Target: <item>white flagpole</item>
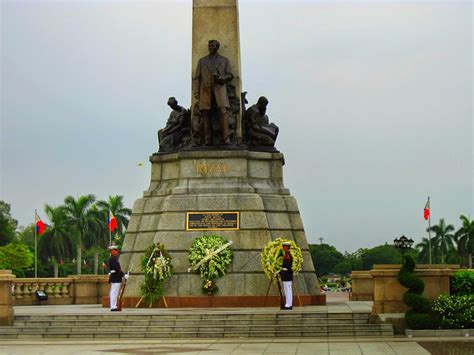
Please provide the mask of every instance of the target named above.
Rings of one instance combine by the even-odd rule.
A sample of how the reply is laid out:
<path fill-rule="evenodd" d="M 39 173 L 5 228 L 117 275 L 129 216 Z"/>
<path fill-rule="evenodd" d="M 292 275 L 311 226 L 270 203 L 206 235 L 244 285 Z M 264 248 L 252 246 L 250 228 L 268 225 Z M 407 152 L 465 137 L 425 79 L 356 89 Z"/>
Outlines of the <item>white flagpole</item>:
<path fill-rule="evenodd" d="M 428 227 L 429 245 L 429 263 L 431 266 L 432 262 L 432 253 L 431 234 L 431 230 L 430 232 L 431 226 L 431 209 L 430 202 L 430 198 L 428 195 L 428 209 L 429 213 L 428 218 Z"/>
<path fill-rule="evenodd" d="M 35 243 L 35 278 L 37 278 L 37 230 L 36 221 L 37 211 L 35 208 L 35 220 L 34 229 L 35 231 L 34 235 Z"/>

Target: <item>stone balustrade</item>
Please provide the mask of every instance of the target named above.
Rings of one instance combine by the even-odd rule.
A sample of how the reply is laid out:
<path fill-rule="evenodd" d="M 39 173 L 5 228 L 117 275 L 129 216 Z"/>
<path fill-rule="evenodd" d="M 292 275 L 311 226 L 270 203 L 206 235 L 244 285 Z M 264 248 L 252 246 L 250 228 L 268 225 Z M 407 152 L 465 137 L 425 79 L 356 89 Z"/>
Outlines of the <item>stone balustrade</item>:
<path fill-rule="evenodd" d="M 36 295 L 36 291 L 44 291 L 48 296 L 48 300 L 41 303 L 51 305 L 84 304 L 97 304 L 102 303 L 102 298 L 108 295 L 109 288 L 107 275 L 73 275 L 63 278 L 13 278 L 8 278 L 8 286 L 10 301 L 12 305 L 35 305 L 40 303 L 37 299 Z"/>
<path fill-rule="evenodd" d="M 64 278 L 17 278 L 12 274 L 11 270 L 0 270 L 0 326 L 7 326 L 13 324 L 14 314 L 13 306 L 24 305 L 33 305 L 40 304 L 36 296 L 36 291 L 44 291 L 48 296 L 48 300 L 40 302 L 50 305 L 79 304 L 95 304 L 102 303 L 102 298 L 108 294 L 108 275 L 75 275 Z"/>
<path fill-rule="evenodd" d="M 74 302 L 72 295 L 73 280 L 70 278 L 18 278 L 13 282 L 12 291 L 13 303 L 16 305 L 28 305 L 37 304 L 36 291 L 44 291 L 48 296 L 47 304 L 73 304 Z"/>

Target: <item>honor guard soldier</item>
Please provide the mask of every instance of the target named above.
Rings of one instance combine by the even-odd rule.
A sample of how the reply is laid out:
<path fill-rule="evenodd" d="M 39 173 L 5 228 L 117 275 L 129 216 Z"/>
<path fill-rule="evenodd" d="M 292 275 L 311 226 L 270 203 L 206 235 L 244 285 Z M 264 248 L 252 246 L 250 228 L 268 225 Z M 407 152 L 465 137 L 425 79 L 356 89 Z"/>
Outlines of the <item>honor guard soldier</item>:
<path fill-rule="evenodd" d="M 128 274 L 125 274 L 121 269 L 120 264 L 118 260 L 119 251 L 117 246 L 110 246 L 108 249 L 110 250 L 111 256 L 108 262 L 109 268 L 109 276 L 110 290 L 109 294 L 110 302 L 110 311 L 118 311 L 117 306 L 117 301 L 121 286 L 122 282 L 122 278 L 128 279 Z"/>
<path fill-rule="evenodd" d="M 280 274 L 283 285 L 285 297 L 285 306 L 280 308 L 286 310 L 291 310 L 292 308 L 293 297 L 292 292 L 293 270 L 292 271 L 293 258 L 290 252 L 291 243 L 287 242 L 283 242 L 282 247 L 284 252 L 282 269 L 280 272 Z"/>

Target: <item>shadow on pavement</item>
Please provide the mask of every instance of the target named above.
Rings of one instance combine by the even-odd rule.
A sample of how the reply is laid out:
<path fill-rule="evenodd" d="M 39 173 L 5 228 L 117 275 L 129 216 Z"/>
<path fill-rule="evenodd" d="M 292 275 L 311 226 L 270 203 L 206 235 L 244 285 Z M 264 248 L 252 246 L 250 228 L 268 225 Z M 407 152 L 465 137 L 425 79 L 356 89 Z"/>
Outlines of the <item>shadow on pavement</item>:
<path fill-rule="evenodd" d="M 474 355 L 474 340 L 466 340 L 464 341 L 459 341 L 437 342 L 430 341 L 426 342 L 421 341 L 416 342 L 421 346 L 427 350 L 433 355 Z"/>

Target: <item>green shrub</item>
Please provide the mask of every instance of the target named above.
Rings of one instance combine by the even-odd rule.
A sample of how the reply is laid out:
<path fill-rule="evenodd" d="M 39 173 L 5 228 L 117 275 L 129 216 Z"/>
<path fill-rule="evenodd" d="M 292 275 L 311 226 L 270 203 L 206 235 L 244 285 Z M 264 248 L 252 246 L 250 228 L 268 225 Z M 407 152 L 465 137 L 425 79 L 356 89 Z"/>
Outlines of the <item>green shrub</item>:
<path fill-rule="evenodd" d="M 456 295 L 450 296 L 446 294 L 441 294 L 435 302 L 433 308 L 439 315 L 440 319 L 440 323 L 443 328 L 474 328 L 474 294 L 468 295 Z"/>
<path fill-rule="evenodd" d="M 422 313 L 426 313 L 431 311 L 431 305 L 428 299 L 425 298 L 417 294 L 409 292 L 406 292 L 403 297 L 403 299 L 404 303 L 411 306 L 411 308 L 412 308 L 418 312 Z"/>
<path fill-rule="evenodd" d="M 452 275 L 451 283 L 452 295 L 470 295 L 474 294 L 474 271 L 465 270 L 456 272 Z"/>
<path fill-rule="evenodd" d="M 409 288 L 412 293 L 418 294 L 422 294 L 424 290 L 424 283 L 421 278 L 420 278 L 413 272 L 409 272 L 401 269 L 399 275 L 398 279 L 400 283 L 401 284 L 406 287 Z M 409 285 L 410 286 L 405 286 L 405 285 Z"/>
<path fill-rule="evenodd" d="M 411 255 L 406 255 L 405 258 L 404 263 L 400 269 L 398 276 L 398 280 L 401 285 L 408 288 L 403 297 L 404 303 L 408 306 L 408 310 L 405 315 L 405 320 L 409 328 L 414 329 L 426 329 L 437 328 L 438 324 L 436 314 L 433 313 L 431 307 L 430 301 L 421 295 L 424 289 L 424 283 L 414 272 L 415 262 Z"/>
<path fill-rule="evenodd" d="M 421 313 L 417 313 L 412 311 L 408 311 L 405 315 L 405 321 L 409 329 L 437 329 L 439 326 L 439 322 L 438 315 L 434 312 Z"/>

